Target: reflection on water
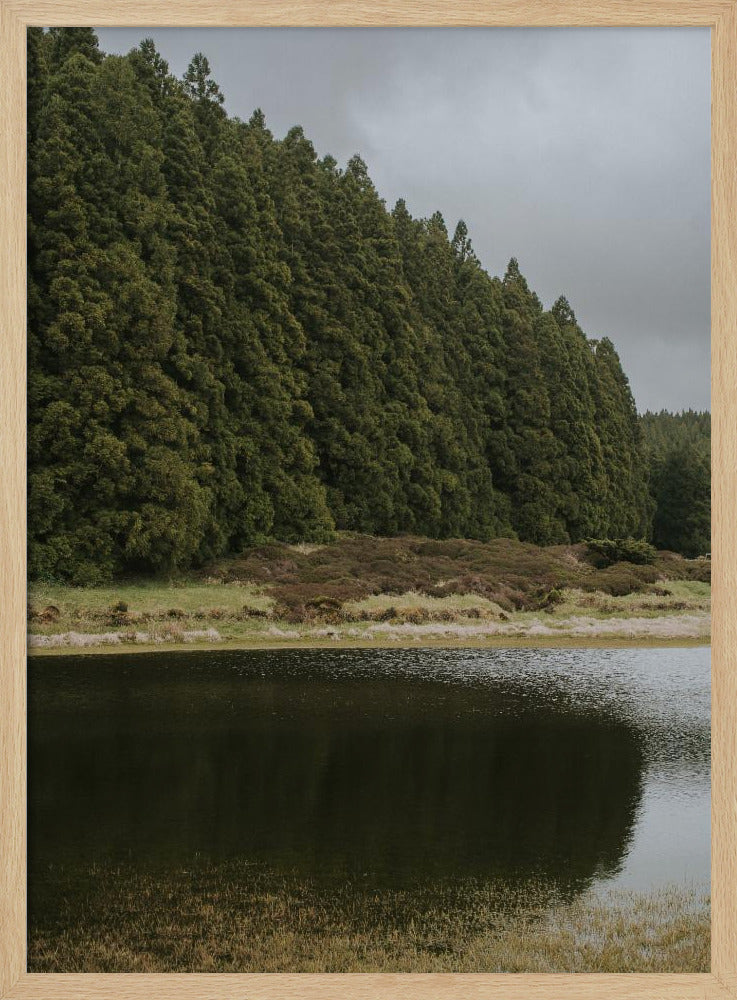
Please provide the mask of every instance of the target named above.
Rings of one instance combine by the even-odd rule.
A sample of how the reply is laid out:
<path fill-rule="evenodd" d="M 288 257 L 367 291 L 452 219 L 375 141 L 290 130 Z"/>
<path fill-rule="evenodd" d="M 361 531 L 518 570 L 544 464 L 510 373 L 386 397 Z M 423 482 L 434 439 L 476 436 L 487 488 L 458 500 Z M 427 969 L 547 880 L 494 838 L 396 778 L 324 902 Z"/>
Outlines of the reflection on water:
<path fill-rule="evenodd" d="M 709 860 L 709 650 L 700 649 L 315 651 L 219 652 L 89 656 L 32 660 L 29 669 L 29 876 L 50 866 L 123 860 L 143 869 L 186 864 L 198 857 L 214 861 L 246 858 L 325 880 L 361 876 L 381 884 L 410 885 L 435 877 L 538 879 L 566 895 L 601 882 L 645 889 L 662 882 L 707 881 Z"/>

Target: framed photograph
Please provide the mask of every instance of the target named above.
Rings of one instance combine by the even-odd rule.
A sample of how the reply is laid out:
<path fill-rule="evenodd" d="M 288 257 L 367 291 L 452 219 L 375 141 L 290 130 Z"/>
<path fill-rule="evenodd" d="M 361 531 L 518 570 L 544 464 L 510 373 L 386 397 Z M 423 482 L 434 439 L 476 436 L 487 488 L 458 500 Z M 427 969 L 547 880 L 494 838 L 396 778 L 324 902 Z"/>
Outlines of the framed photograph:
<path fill-rule="evenodd" d="M 0 954 L 0 1000 L 114 998 L 526 998 L 737 999 L 737 174 L 737 0 L 385 3 L 183 1 L 174 11 L 158 2 L 0 0 Z"/>

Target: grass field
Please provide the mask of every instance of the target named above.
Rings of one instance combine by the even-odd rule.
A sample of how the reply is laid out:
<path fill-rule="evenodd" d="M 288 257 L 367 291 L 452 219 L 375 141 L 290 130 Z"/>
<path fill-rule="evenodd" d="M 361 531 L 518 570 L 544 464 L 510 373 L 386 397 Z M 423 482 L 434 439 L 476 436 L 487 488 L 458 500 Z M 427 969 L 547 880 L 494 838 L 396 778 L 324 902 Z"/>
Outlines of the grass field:
<path fill-rule="evenodd" d="M 584 545 L 540 548 L 506 539 L 485 543 L 460 540 L 380 539 L 347 537 L 327 546 L 289 546 L 279 543 L 258 547 L 189 576 L 171 580 L 120 581 L 105 587 L 76 588 L 58 584 L 32 584 L 29 593 L 29 629 L 34 647 L 136 644 L 151 645 L 192 642 L 256 645 L 333 642 L 374 645 L 384 642 L 475 642 L 570 638 L 582 642 L 608 636 L 623 642 L 647 639 L 656 642 L 708 639 L 710 598 L 709 562 L 661 552 L 653 565 L 598 566 Z"/>
<path fill-rule="evenodd" d="M 559 901 L 535 885 L 518 887 L 472 881 L 408 890 L 370 888 L 349 882 L 326 889 L 295 875 L 276 875 L 247 864 L 233 863 L 155 876 L 115 868 L 92 868 L 81 881 L 56 875 L 56 889 L 65 901 L 56 923 L 34 909 L 34 886 L 31 890 L 28 968 L 33 972 L 703 972 L 709 969 L 710 921 L 708 897 L 693 890 L 670 888 L 648 893 L 616 892 L 586 893 L 570 902 Z"/>

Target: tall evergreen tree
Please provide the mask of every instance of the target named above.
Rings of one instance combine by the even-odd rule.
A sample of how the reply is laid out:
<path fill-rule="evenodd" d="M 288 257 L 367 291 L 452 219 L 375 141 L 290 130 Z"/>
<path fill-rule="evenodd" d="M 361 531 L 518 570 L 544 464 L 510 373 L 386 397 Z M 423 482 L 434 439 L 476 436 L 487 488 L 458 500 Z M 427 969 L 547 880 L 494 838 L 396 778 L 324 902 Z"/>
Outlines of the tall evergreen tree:
<path fill-rule="evenodd" d="M 595 343 L 593 393 L 598 434 L 601 445 L 606 484 L 602 507 L 607 520 L 605 534 L 609 537 L 642 537 L 649 533 L 653 510 L 648 488 L 648 475 L 641 429 L 630 388 L 614 346 L 607 337 Z"/>
<path fill-rule="evenodd" d="M 653 416 L 638 420 L 627 380 L 610 341 L 588 341 L 564 297 L 547 313 L 512 258 L 503 280 L 489 277 L 480 264 L 463 219 L 450 237 L 441 213 L 415 220 L 401 200 L 389 213 L 357 155 L 342 170 L 330 156 L 320 159 L 299 126 L 275 141 L 260 110 L 246 123 L 230 118 L 204 54 L 195 55 L 181 80 L 174 77 L 149 39 L 126 57 L 103 56 L 91 28 L 28 30 L 29 227 L 29 548 L 31 573 L 91 582 L 120 571 L 172 571 L 271 536 L 291 541 L 328 538 L 334 527 L 383 534 L 410 532 L 434 537 L 515 535 L 544 545 L 595 536 L 645 535 L 655 504 L 648 491 L 648 467 L 659 508 L 654 535 L 692 552 L 705 546 L 707 468 L 698 414 L 676 426 Z M 680 486 L 672 456 L 696 447 Z M 676 539 L 674 524 L 691 512 L 696 518 Z M 687 498 L 688 510 L 675 515 L 677 497 Z"/>
<path fill-rule="evenodd" d="M 655 507 L 653 522 L 653 542 L 660 547 L 677 551 L 687 556 L 703 555 L 710 550 L 711 518 L 711 465 L 710 448 L 711 440 L 710 413 L 689 410 L 681 413 L 647 413 L 640 418 L 648 456 L 651 493 Z"/>
<path fill-rule="evenodd" d="M 653 495 L 656 505 L 653 526 L 653 541 L 657 547 L 676 551 L 687 557 L 709 554 L 711 533 L 710 525 L 711 513 L 710 493 L 711 477 L 710 461 L 707 454 L 692 445 L 681 444 L 668 451 L 664 459 L 655 470 L 653 480 Z"/>
<path fill-rule="evenodd" d="M 558 462 L 558 491 L 561 497 L 561 509 L 571 541 L 600 536 L 607 530 L 601 499 L 607 488 L 601 444 L 597 431 L 596 411 L 592 392 L 594 361 L 591 347 L 577 323 L 574 313 L 565 297 L 560 297 L 554 304 L 549 315 L 554 320 L 555 326 L 546 317 L 538 326 L 538 333 L 551 406 L 551 429 L 562 450 Z"/>
<path fill-rule="evenodd" d="M 39 117 L 30 200 L 35 219 L 34 277 L 39 293 L 29 301 L 29 465 L 31 517 L 37 529 L 31 537 L 30 562 L 34 571 L 52 574 L 72 565 L 77 580 L 91 580 L 128 560 L 161 569 L 192 561 L 208 501 L 197 484 L 187 458 L 194 430 L 186 418 L 187 404 L 161 367 L 170 347 L 174 305 L 164 233 L 167 212 L 156 140 L 158 122 L 127 61 L 111 57 L 101 62 L 74 51 L 65 57 L 49 84 L 52 93 Z"/>
<path fill-rule="evenodd" d="M 507 362 L 508 423 L 515 460 L 513 469 L 504 484 L 510 496 L 513 526 L 520 537 L 541 544 L 552 544 L 567 541 L 568 537 L 559 498 L 555 491 L 556 464 L 560 456 L 560 448 L 551 430 L 550 398 L 541 364 L 541 355 L 535 328 L 542 316 L 542 308 L 538 298 L 530 290 L 516 259 L 511 258 L 502 283 L 503 321 Z"/>

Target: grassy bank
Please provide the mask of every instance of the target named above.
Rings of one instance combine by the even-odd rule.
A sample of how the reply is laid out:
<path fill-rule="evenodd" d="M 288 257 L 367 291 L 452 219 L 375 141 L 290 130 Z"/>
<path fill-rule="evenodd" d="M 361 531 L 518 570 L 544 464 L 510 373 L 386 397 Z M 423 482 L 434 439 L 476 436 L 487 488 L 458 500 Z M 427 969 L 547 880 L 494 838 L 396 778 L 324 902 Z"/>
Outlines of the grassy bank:
<path fill-rule="evenodd" d="M 407 890 L 371 888 L 350 881 L 327 889 L 297 875 L 278 876 L 242 862 L 158 876 L 111 867 L 90 869 L 84 878 L 51 874 L 60 901 L 53 920 L 48 906 L 37 913 L 38 887 L 32 884 L 28 967 L 31 972 L 631 972 L 703 972 L 709 969 L 710 914 L 708 897 L 679 887 L 647 893 L 614 892 L 587 893 L 567 903 L 534 886 L 519 887 L 472 881 Z"/>
<path fill-rule="evenodd" d="M 126 644 L 156 648 L 183 642 L 202 644 L 223 643 L 231 646 L 449 644 L 525 643 L 551 645 L 563 642 L 597 645 L 601 639 L 623 643 L 708 641 L 710 592 L 708 560 L 686 560 L 671 553 L 660 553 L 653 565 L 616 564 L 604 567 L 584 545 L 541 548 L 501 538 L 489 543 L 458 540 L 384 539 L 347 537 L 327 546 L 265 545 L 209 567 L 195 576 L 167 581 L 122 581 L 106 587 L 77 588 L 56 584 L 33 584 L 29 593 L 29 630 L 34 648 L 79 648 Z"/>

